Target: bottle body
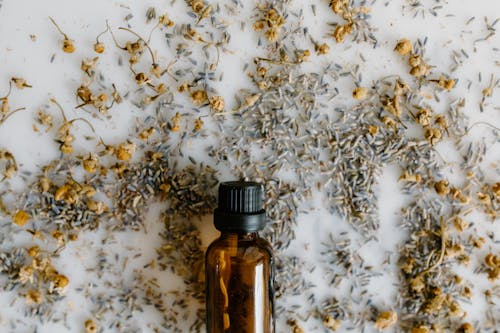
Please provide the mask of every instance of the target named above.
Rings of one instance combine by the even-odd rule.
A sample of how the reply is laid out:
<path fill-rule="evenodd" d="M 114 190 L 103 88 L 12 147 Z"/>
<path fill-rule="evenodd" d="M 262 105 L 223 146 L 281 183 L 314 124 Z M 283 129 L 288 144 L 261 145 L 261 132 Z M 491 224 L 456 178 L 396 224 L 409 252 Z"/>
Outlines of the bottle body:
<path fill-rule="evenodd" d="M 273 278 L 273 256 L 270 244 L 265 240 L 259 237 L 256 232 L 248 233 L 239 233 L 223 232 L 221 236 L 210 245 L 206 253 L 205 269 L 206 275 L 206 293 L 207 333 L 274 333 L 274 301 Z"/>

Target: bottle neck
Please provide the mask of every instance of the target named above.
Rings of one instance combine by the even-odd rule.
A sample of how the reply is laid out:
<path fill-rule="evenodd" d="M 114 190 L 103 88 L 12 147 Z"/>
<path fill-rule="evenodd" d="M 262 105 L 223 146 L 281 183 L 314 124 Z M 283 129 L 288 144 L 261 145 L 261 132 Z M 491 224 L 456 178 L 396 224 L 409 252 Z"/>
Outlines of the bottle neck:
<path fill-rule="evenodd" d="M 259 236 L 258 232 L 247 232 L 249 233 L 243 232 L 236 232 L 222 231 L 221 234 L 220 238 L 231 239 L 235 239 L 243 241 L 248 241 L 255 240 L 260 237 Z"/>

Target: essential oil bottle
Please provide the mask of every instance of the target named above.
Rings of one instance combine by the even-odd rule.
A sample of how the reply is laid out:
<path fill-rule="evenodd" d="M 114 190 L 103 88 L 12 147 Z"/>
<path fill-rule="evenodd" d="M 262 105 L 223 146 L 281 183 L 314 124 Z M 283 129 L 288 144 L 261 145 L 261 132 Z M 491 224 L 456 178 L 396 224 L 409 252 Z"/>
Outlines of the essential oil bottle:
<path fill-rule="evenodd" d="M 205 264 L 206 286 L 207 333 L 275 333 L 274 319 L 273 256 L 271 245 L 257 233 L 265 227 L 266 219 L 262 198 L 263 194 L 262 185 L 254 182 L 226 182 L 219 185 L 218 207 L 214 213 L 214 225 L 222 234 L 207 248 Z"/>

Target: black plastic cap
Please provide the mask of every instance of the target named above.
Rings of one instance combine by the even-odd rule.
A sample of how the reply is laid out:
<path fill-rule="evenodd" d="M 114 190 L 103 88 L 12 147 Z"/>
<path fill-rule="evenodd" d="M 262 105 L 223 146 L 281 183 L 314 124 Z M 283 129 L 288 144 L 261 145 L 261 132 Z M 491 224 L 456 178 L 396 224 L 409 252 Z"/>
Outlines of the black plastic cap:
<path fill-rule="evenodd" d="M 246 233 L 258 231 L 264 228 L 266 223 L 265 212 L 262 207 L 263 203 L 263 189 L 261 184 L 254 182 L 235 181 L 231 182 L 224 182 L 219 185 L 218 206 L 215 210 L 214 215 L 214 222 L 215 226 L 219 231 L 232 232 L 244 232 Z"/>

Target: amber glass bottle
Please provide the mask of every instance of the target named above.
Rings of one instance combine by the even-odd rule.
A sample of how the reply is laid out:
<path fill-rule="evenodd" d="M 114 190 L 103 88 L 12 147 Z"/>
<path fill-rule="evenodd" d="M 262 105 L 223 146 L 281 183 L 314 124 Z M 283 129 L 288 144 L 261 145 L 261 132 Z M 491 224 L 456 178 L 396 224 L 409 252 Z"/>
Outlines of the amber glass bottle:
<path fill-rule="evenodd" d="M 214 213 L 214 222 L 216 227 L 222 234 L 208 247 L 206 254 L 206 291 L 207 333 L 274 333 L 273 255 L 271 245 L 257 234 L 265 225 L 265 212 L 262 208 L 262 187 L 259 183 L 247 182 L 227 182 L 221 184 L 219 188 L 219 200 L 218 207 Z"/>

